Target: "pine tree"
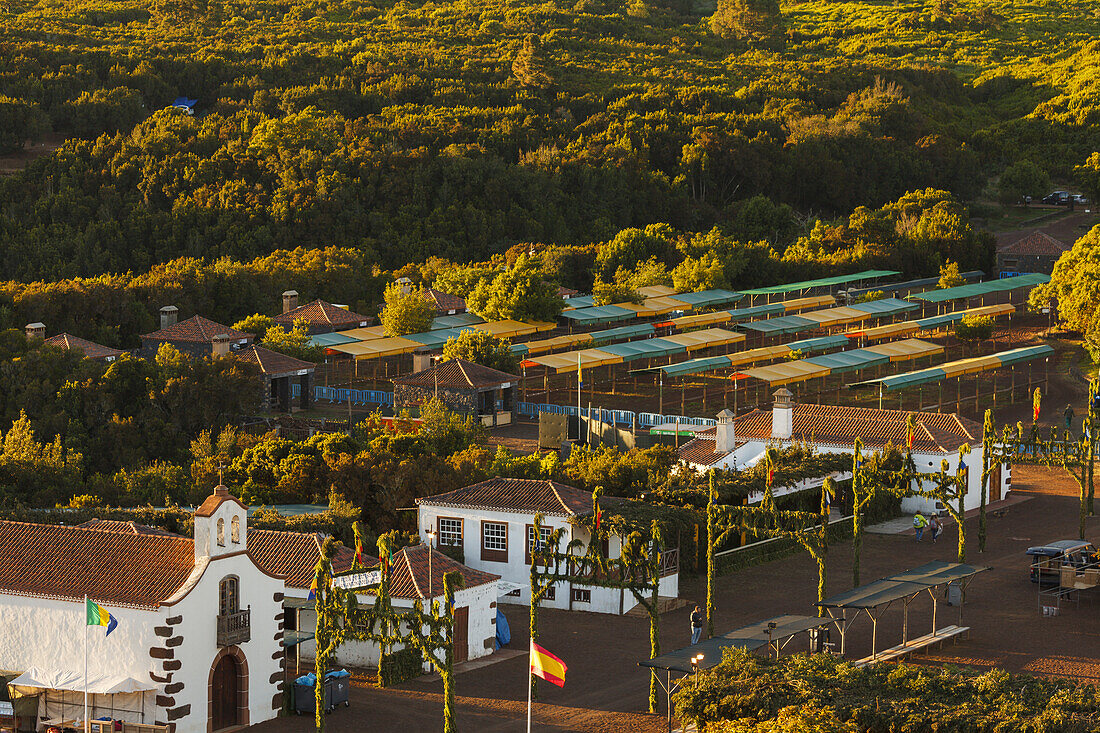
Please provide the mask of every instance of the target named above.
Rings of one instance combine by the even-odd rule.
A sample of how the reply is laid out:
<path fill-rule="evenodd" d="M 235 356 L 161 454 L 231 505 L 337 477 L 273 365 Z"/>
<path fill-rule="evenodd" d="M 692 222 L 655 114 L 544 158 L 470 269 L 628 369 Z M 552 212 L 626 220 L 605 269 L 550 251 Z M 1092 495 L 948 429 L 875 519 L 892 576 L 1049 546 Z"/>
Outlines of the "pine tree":
<path fill-rule="evenodd" d="M 711 31 L 724 38 L 736 38 L 750 41 L 765 40 L 777 36 L 782 30 L 782 14 L 777 0 L 719 0 L 715 12 L 710 19 Z"/>

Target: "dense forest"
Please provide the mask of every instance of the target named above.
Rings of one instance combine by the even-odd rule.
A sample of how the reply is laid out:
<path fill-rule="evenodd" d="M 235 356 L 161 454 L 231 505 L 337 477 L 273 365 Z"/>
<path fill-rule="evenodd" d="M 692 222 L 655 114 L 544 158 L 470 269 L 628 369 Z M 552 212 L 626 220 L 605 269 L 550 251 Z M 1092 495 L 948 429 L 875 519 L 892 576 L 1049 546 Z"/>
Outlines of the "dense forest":
<path fill-rule="evenodd" d="M 914 190 L 942 189 L 964 204 L 996 189 L 1002 169 L 1030 161 L 1055 178 L 1066 177 L 1093 152 L 1087 135 L 1097 116 L 1098 18 L 1086 2 L 788 2 L 764 19 L 752 3 L 723 0 L 717 9 L 675 0 L 447 3 L 179 0 L 59 3 L 4 0 L 0 7 L 0 147 L 11 149 L 52 134 L 68 141 L 0 184 L 0 278 L 23 281 L 148 271 L 179 257 L 251 261 L 276 251 L 330 247 L 358 252 L 363 277 L 435 256 L 457 262 L 484 261 L 521 242 L 583 247 L 612 241 L 624 230 L 662 223 L 682 233 L 768 241 L 780 258 L 799 237 L 820 239 L 863 207 L 876 210 Z M 789 213 L 782 227 L 743 227 L 753 197 Z M 195 116 L 167 107 L 180 95 L 197 100 Z"/>

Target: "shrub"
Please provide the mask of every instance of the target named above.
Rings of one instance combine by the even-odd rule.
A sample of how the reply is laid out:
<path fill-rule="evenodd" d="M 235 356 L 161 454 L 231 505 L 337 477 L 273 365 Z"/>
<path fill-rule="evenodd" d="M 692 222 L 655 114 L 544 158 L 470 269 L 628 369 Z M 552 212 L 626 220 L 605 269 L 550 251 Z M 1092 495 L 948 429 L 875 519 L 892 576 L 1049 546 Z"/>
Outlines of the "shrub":
<path fill-rule="evenodd" d="M 423 673 L 423 660 L 421 655 L 417 650 L 406 648 L 381 657 L 379 668 L 379 679 L 382 687 L 389 687 L 416 678 Z"/>

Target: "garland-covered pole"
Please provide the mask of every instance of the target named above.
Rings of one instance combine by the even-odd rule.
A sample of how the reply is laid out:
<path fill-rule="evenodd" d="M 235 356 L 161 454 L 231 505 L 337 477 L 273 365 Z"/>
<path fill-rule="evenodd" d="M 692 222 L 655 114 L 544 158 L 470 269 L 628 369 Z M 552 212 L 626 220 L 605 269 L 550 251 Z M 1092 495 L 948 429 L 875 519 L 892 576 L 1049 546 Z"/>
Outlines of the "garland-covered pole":
<path fill-rule="evenodd" d="M 659 586 L 661 575 L 662 553 L 662 536 L 658 520 L 652 520 L 650 567 L 651 571 L 652 595 L 649 611 L 650 619 L 650 635 L 651 659 L 660 656 L 659 619 Z M 658 681 L 656 675 L 650 674 L 649 709 L 650 714 L 657 712 L 658 698 Z"/>
<path fill-rule="evenodd" d="M 978 548 L 979 552 L 985 553 L 987 532 L 987 519 L 986 512 L 988 491 L 987 487 L 993 471 L 993 467 L 997 465 L 993 460 L 994 441 L 995 431 L 993 413 L 992 409 L 987 409 L 983 426 L 983 440 L 979 520 L 978 541 Z"/>
<path fill-rule="evenodd" d="M 958 512 L 956 517 L 959 529 L 958 546 L 958 563 L 965 563 L 966 553 L 965 510 L 965 497 L 967 492 L 969 475 L 969 470 L 961 479 L 957 472 L 954 480 L 957 487 Z M 969 444 L 964 444 L 958 449 L 959 464 L 963 463 L 964 456 L 968 455 L 971 451 Z"/>
<path fill-rule="evenodd" d="M 1098 381 L 1095 377 L 1089 381 L 1089 400 L 1086 412 L 1086 426 L 1088 446 L 1088 503 L 1087 510 L 1089 515 L 1094 515 L 1094 462 L 1096 454 L 1096 431 L 1100 424 L 1100 407 L 1097 403 L 1099 386 Z"/>
<path fill-rule="evenodd" d="M 813 553 L 818 565 L 818 600 L 819 604 L 826 599 L 827 567 L 826 559 L 828 543 L 828 532 L 830 508 L 830 499 L 835 496 L 835 485 L 831 476 L 824 479 L 821 496 L 821 519 L 820 542 L 817 553 Z M 824 606 L 818 605 L 818 611 L 819 617 L 824 617 L 826 613 Z"/>
<path fill-rule="evenodd" d="M 851 495 L 852 493 L 853 525 L 853 587 L 858 587 L 860 583 L 860 564 L 863 528 L 862 513 L 861 457 L 862 441 L 858 436 L 854 442 Z"/>
<path fill-rule="evenodd" d="M 457 733 L 456 714 L 456 699 L 453 670 L 454 660 L 454 615 L 455 573 L 446 573 L 443 578 L 443 586 L 445 602 L 445 612 L 447 620 L 446 634 L 448 642 L 445 647 L 445 663 L 441 675 L 444 691 L 444 733 Z"/>
<path fill-rule="evenodd" d="M 324 680 L 327 669 L 333 633 L 333 626 L 331 617 L 330 598 L 331 572 L 328 559 L 322 556 L 315 568 L 314 589 L 316 616 L 315 641 L 315 673 L 316 679 L 314 688 L 315 702 L 315 722 L 317 733 L 324 733 L 326 711 L 325 707 Z"/>
<path fill-rule="evenodd" d="M 706 611 L 708 630 L 708 638 L 712 638 L 714 633 L 715 602 L 714 604 L 716 567 L 715 549 L 716 533 L 715 529 L 716 519 L 716 491 L 714 481 L 714 472 L 712 468 L 708 473 L 707 539 L 707 572 Z"/>

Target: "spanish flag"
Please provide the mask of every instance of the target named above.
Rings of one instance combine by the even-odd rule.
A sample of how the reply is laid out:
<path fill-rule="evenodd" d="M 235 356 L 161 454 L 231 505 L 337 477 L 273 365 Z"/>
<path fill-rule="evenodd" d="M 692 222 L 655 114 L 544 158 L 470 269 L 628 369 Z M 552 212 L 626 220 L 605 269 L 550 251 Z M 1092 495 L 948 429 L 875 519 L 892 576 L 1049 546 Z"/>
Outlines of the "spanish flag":
<path fill-rule="evenodd" d="M 532 639 L 530 657 L 530 673 L 560 687 L 564 687 L 565 675 L 568 668 L 563 661 L 537 644 Z"/>
<path fill-rule="evenodd" d="M 87 626 L 102 626 L 106 627 L 106 637 L 117 627 L 117 620 L 104 608 L 90 599 L 86 599 Z"/>

